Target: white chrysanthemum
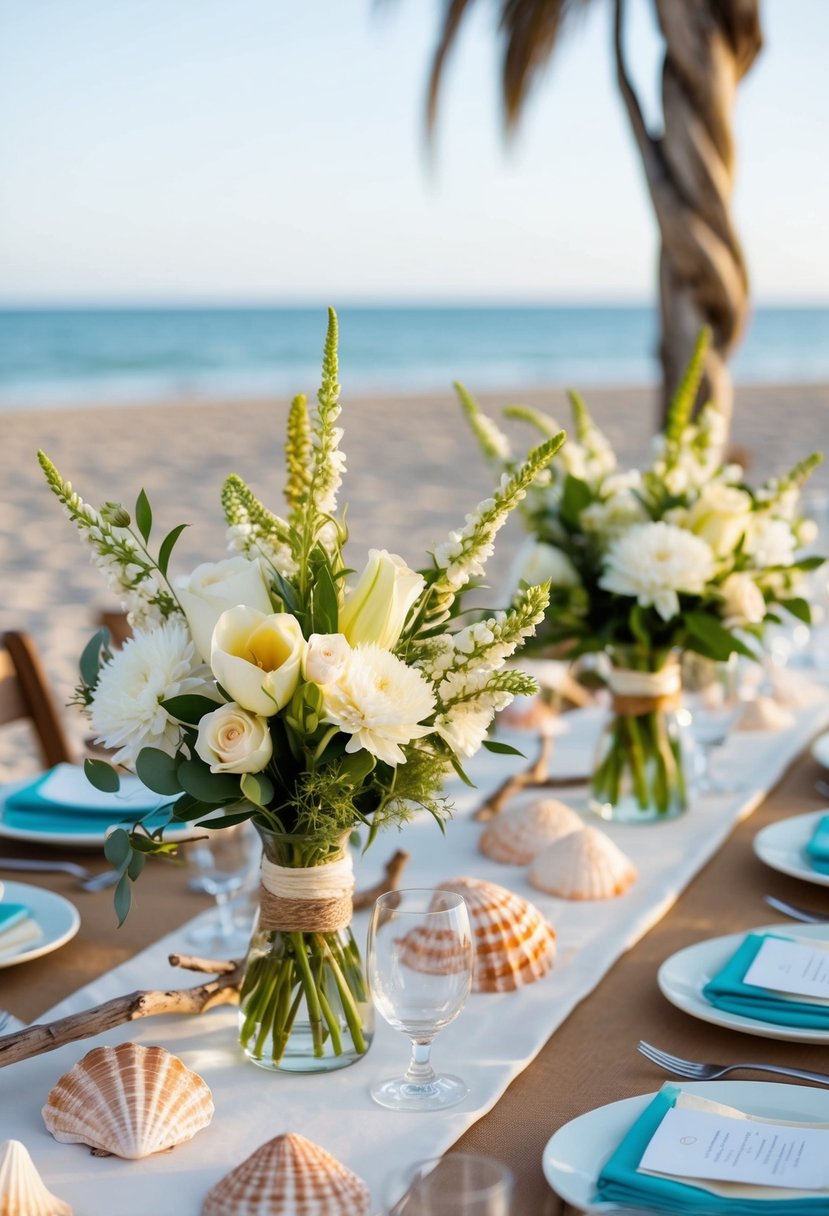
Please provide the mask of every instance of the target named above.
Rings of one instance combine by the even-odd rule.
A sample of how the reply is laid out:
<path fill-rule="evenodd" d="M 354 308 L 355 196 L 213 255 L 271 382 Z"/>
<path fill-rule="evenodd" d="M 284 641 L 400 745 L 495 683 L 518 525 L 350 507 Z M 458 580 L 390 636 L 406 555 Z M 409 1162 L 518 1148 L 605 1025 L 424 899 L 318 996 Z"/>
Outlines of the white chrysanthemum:
<path fill-rule="evenodd" d="M 167 699 L 197 690 L 203 693 L 209 691 L 198 656 L 186 625 L 177 619 L 146 632 L 137 631 L 102 669 L 90 708 L 90 720 L 98 742 L 117 753 L 113 757 L 114 763 L 133 764 L 142 747 L 153 746 L 173 756 L 181 740 L 181 727 L 160 704 Z"/>
<path fill-rule="evenodd" d="M 354 647 L 340 678 L 323 688 L 325 720 L 351 736 L 345 751 L 352 753 L 363 749 L 390 765 L 402 764 L 407 759 L 400 746 L 430 733 L 434 728 L 420 724 L 435 711 L 435 697 L 432 689 L 420 671 L 408 666 L 390 652 L 374 644 Z"/>
<path fill-rule="evenodd" d="M 678 592 L 701 594 L 714 573 L 714 556 L 710 547 L 705 541 L 691 533 L 663 522 L 652 522 L 635 526 L 610 545 L 605 561 L 605 570 L 600 580 L 601 587 L 618 594 L 635 597 L 642 607 L 653 606 L 664 620 L 669 620 L 679 613 Z"/>

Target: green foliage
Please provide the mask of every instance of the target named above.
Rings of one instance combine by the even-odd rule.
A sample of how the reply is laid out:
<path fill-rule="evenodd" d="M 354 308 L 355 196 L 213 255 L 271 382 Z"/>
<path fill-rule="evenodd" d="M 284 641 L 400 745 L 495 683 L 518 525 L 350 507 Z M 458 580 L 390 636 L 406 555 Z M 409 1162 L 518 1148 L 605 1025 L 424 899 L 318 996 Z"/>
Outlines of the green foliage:
<path fill-rule="evenodd" d="M 136 503 L 135 512 L 136 525 L 146 545 L 149 541 L 152 527 L 153 516 L 149 500 L 143 487 L 140 492 Z"/>
<path fill-rule="evenodd" d="M 120 787 L 120 776 L 114 767 L 106 761 L 86 757 L 84 761 L 84 772 L 88 780 L 93 787 L 104 793 L 116 793 Z"/>
<path fill-rule="evenodd" d="M 509 455 L 510 446 L 507 438 L 494 421 L 482 412 L 477 402 L 460 381 L 454 381 L 453 386 L 469 426 L 478 442 L 482 452 L 487 459 L 504 463 Z"/>
<path fill-rule="evenodd" d="M 702 328 L 697 338 L 691 358 L 670 403 L 667 416 L 665 433 L 669 444 L 678 444 L 691 419 L 705 366 L 705 360 L 712 335 L 710 328 L 706 326 Z"/>
<path fill-rule="evenodd" d="M 546 437 L 554 437 L 561 429 L 553 418 L 543 412 L 527 406 L 515 404 L 505 407 L 503 411 L 504 416 L 529 424 Z"/>

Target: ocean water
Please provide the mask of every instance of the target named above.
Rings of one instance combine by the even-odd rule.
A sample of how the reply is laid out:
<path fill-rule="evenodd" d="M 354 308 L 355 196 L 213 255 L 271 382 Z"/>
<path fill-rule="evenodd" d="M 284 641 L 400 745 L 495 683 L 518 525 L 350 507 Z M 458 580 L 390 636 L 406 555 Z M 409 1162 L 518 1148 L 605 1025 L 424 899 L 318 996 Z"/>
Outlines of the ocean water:
<path fill-rule="evenodd" d="M 326 320 L 324 308 L 256 308 L 0 309 L 0 408 L 129 402 L 181 397 L 254 396 L 316 391 Z M 473 390 L 543 386 L 640 385 L 656 378 L 657 314 L 647 307 L 386 307 L 339 308 L 341 377 L 349 393 L 446 389 L 457 378 Z M 829 308 L 758 308 L 732 367 L 739 383 L 829 381 Z"/>

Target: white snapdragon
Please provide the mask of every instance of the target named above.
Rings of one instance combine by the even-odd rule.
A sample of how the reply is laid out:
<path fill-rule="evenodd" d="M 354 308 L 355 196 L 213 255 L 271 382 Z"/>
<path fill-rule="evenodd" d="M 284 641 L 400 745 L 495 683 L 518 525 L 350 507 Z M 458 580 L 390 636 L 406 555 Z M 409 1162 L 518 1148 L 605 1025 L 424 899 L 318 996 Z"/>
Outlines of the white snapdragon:
<path fill-rule="evenodd" d="M 755 512 L 752 516 L 746 535 L 745 550 L 756 566 L 760 567 L 789 565 L 794 559 L 797 541 L 789 523 L 785 520 L 774 517 L 764 512 Z"/>

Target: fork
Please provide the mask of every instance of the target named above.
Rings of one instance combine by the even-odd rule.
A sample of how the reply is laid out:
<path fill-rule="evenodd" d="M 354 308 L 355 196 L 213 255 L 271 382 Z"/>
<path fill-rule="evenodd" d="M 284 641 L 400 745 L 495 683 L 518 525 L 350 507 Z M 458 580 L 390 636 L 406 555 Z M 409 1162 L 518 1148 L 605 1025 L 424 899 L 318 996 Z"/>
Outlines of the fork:
<path fill-rule="evenodd" d="M 821 915 L 799 906 L 780 899 L 772 895 L 765 895 L 764 900 L 767 905 L 795 920 L 810 924 L 823 924 L 829 922 L 829 917 Z"/>
<path fill-rule="evenodd" d="M 817 1083 L 829 1085 L 829 1074 L 763 1063 L 737 1063 L 726 1065 L 711 1063 L 700 1063 L 671 1055 L 644 1041 L 640 1041 L 637 1050 L 653 1063 L 673 1074 L 689 1080 L 715 1080 L 735 1070 L 750 1070 L 771 1073 Z"/>
<path fill-rule="evenodd" d="M 77 879 L 81 888 L 89 893 L 103 890 L 115 884 L 120 876 L 116 870 L 109 870 L 94 874 L 85 867 L 73 862 L 53 860 L 10 858 L 0 858 L 0 871 L 34 872 L 47 873 L 53 872 L 69 874 Z"/>

